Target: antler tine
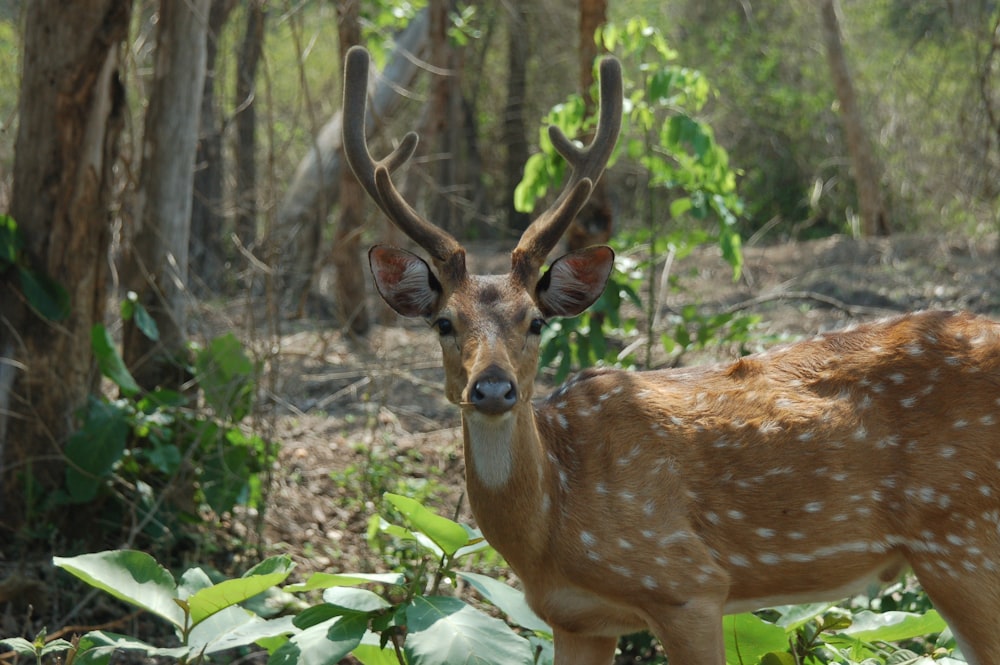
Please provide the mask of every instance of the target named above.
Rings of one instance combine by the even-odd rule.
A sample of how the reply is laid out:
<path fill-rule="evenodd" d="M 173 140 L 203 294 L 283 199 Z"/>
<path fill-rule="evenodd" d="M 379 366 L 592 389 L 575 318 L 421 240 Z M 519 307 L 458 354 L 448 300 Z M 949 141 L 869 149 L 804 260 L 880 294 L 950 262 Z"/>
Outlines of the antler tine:
<path fill-rule="evenodd" d="M 370 60 L 368 51 L 360 46 L 353 46 L 346 55 L 343 108 L 343 143 L 346 159 L 362 186 L 392 223 L 430 254 L 439 267 L 450 266 L 449 272 L 464 272 L 464 252 L 458 242 L 449 234 L 423 218 L 408 204 L 392 182 L 390 175 L 409 160 L 417 146 L 419 136 L 414 132 L 407 133 L 396 148 L 384 158 L 376 161 L 372 156 L 367 145 L 365 129 Z"/>
<path fill-rule="evenodd" d="M 600 62 L 600 114 L 594 138 L 588 146 L 579 147 L 563 133 L 561 129 L 553 125 L 548 128 L 549 136 L 555 148 L 571 167 L 573 172 L 556 201 L 531 224 L 522 236 L 512 258 L 514 272 L 529 282 L 537 279 L 538 270 L 590 196 L 596 182 L 600 178 L 613 151 L 621 128 L 623 101 L 622 72 L 619 61 L 610 55 Z"/>

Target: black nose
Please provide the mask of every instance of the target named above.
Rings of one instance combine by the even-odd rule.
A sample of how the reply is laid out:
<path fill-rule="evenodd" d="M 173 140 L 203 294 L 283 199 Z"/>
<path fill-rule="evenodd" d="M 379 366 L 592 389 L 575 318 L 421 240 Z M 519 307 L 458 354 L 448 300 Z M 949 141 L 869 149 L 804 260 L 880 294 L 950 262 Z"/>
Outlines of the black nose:
<path fill-rule="evenodd" d="M 511 409 L 517 402 L 517 390 L 513 381 L 503 372 L 497 368 L 489 368 L 474 383 L 471 390 L 470 400 L 477 411 L 489 415 L 502 415 Z"/>

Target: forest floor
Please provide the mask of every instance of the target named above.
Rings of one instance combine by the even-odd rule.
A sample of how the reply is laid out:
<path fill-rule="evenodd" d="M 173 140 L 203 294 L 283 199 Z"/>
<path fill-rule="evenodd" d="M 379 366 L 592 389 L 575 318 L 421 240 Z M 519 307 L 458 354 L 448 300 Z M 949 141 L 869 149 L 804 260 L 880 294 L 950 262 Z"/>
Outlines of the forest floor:
<path fill-rule="evenodd" d="M 369 572 L 391 567 L 392 558 L 366 539 L 370 518 L 385 512 L 380 495 L 389 490 L 417 497 L 436 512 L 475 524 L 463 496 L 464 470 L 458 409 L 444 399 L 438 339 L 422 322 L 388 317 L 362 340 L 343 332 L 329 317 L 315 316 L 280 323 L 280 333 L 265 335 L 266 324 L 249 320 L 250 307 L 232 302 L 203 305 L 200 314 L 206 329 L 233 330 L 268 360 L 262 383 L 266 406 L 255 422 L 259 434 L 281 444 L 263 515 L 237 514 L 216 537 L 222 551 L 228 544 L 258 545 L 265 554 L 288 554 L 298 563 L 292 578 L 300 581 L 313 572 Z M 744 274 L 736 283 L 716 248 L 702 249 L 672 265 L 679 285 L 662 303 L 670 311 L 693 303 L 705 314 L 735 309 L 761 317 L 747 346 L 752 351 L 863 321 L 916 309 L 953 308 L 1000 316 L 1000 265 L 995 237 L 977 241 L 955 238 L 899 235 L 888 239 L 854 240 L 844 237 L 744 249 Z M 506 272 L 508 256 L 485 246 L 470 247 L 469 268 L 476 272 Z M 734 343 L 683 356 L 682 364 L 734 360 L 741 349 Z M 0 602 L 6 636 L 25 628 L 21 613 Z M 547 394 L 555 385 L 542 375 L 535 394 Z M 241 573 L 247 563 L 229 559 L 230 572 Z M 388 311 L 371 296 L 371 312 Z M 326 276 L 317 289 L 324 293 Z"/>
<path fill-rule="evenodd" d="M 438 340 L 421 321 L 399 320 L 375 327 L 367 339 L 360 341 L 304 320 L 282 338 L 276 382 L 270 388 L 278 412 L 273 435 L 282 445 L 265 519 L 264 539 L 269 553 L 287 552 L 298 561 L 297 573 L 367 570 L 383 565 L 364 538 L 369 518 L 380 510 L 379 498 L 383 490 L 428 496 L 427 504 L 440 513 L 475 523 L 462 498 L 464 474 L 458 409 L 444 399 Z M 844 237 L 745 249 L 745 270 L 737 283 L 715 247 L 698 251 L 673 265 L 681 288 L 665 299 L 665 308 L 676 309 L 694 302 L 705 314 L 737 308 L 762 318 L 753 331 L 752 351 L 855 323 L 912 310 L 938 308 L 963 309 L 995 316 L 1000 314 L 1000 263 L 994 238 L 973 242 L 966 239 L 900 235 L 887 239 L 855 240 Z M 684 364 L 734 360 L 741 350 L 735 345 L 714 347 L 682 358 Z M 504 272 L 507 255 L 470 250 L 471 271 Z M 554 387 L 542 376 L 535 392 L 543 395 Z"/>

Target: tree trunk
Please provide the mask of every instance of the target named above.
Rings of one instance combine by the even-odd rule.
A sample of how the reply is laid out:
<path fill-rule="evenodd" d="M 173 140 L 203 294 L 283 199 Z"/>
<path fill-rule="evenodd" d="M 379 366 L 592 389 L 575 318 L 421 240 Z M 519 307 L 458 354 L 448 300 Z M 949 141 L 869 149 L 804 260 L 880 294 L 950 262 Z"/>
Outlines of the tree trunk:
<path fill-rule="evenodd" d="M 369 323 L 365 294 L 365 273 L 361 257 L 361 231 L 364 219 L 364 193 L 360 184 L 349 169 L 342 169 L 340 181 L 340 208 L 334 236 L 331 257 L 336 271 L 335 290 L 335 299 L 342 320 L 354 334 L 362 335 L 368 333 Z M 345 62 L 347 49 L 361 42 L 361 28 L 359 18 L 359 0 L 340 0 L 337 4 L 341 63 Z"/>
<path fill-rule="evenodd" d="M 508 63 L 508 89 L 504 117 L 504 142 L 506 149 L 505 170 L 507 214 L 507 227 L 518 233 L 523 232 L 531 221 L 529 215 L 517 210 L 514 205 L 514 192 L 524 173 L 524 167 L 528 157 L 528 146 L 524 113 L 526 100 L 528 51 L 527 47 L 527 20 L 525 8 L 525 0 L 512 0 L 509 4 Z"/>
<path fill-rule="evenodd" d="M 35 0 L 27 4 L 22 75 L 10 212 L 24 236 L 24 250 L 33 269 L 60 283 L 69 292 L 69 316 L 53 324 L 30 309 L 16 283 L 0 280 L 0 492 L 0 543 L 27 523 L 63 482 L 62 446 L 77 424 L 75 414 L 97 385 L 98 375 L 90 345 L 91 326 L 103 321 L 108 287 L 112 169 L 124 120 L 124 93 L 119 77 L 120 47 L 128 32 L 132 3 L 119 0 Z"/>
<path fill-rule="evenodd" d="M 837 96 L 857 192 L 862 234 L 866 236 L 884 236 L 890 233 L 889 215 L 882 195 L 881 184 L 881 173 L 874 157 L 858 104 L 842 40 L 836 0 L 822 0 L 820 4 L 821 19 L 828 61 Z"/>
<path fill-rule="evenodd" d="M 571 251 L 594 245 L 607 243 L 613 233 L 613 219 L 605 177 L 596 182 L 592 195 L 567 232 L 566 237 L 567 248 Z M 580 0 L 579 43 L 580 83 L 580 92 L 583 96 L 586 115 L 592 115 L 597 111 L 590 93 L 595 82 L 593 72 L 594 64 L 599 52 L 595 39 L 596 31 L 607 21 L 607 0 Z"/>
<path fill-rule="evenodd" d="M 307 230 L 324 223 L 333 205 L 337 203 L 341 174 L 343 169 L 341 113 L 339 109 L 323 127 L 315 141 L 315 145 L 300 162 L 276 213 L 276 244 L 281 263 L 278 267 L 286 296 L 298 303 L 303 299 L 312 282 L 312 270 L 318 248 L 305 240 L 313 235 Z M 423 69 L 419 63 L 427 44 L 428 25 L 427 14 L 425 10 L 418 13 L 396 40 L 396 46 L 387 66 L 375 83 L 366 123 L 366 131 L 370 137 L 391 118 L 404 98 L 399 92 L 410 87 Z"/>
<path fill-rule="evenodd" d="M 162 1 L 160 5 L 153 80 L 145 122 L 142 163 L 137 194 L 137 206 L 123 273 L 123 283 L 136 293 L 159 327 L 160 338 L 154 341 L 145 336 L 131 320 L 126 322 L 124 332 L 124 360 L 140 386 L 148 390 L 160 386 L 177 389 L 185 380 L 188 260 L 192 191 L 199 113 L 206 63 L 208 0 Z"/>
<path fill-rule="evenodd" d="M 206 51 L 206 71 L 203 88 L 194 179 L 189 250 L 191 274 L 198 279 L 191 281 L 204 287 L 198 291 L 211 294 L 219 290 L 226 253 L 225 246 L 223 196 L 223 171 L 222 129 L 215 94 L 215 66 L 220 32 L 235 5 L 235 0 L 211 0 Z"/>
<path fill-rule="evenodd" d="M 256 241 L 257 194 L 256 187 L 256 143 L 255 139 L 256 123 L 255 84 L 258 67 L 263 51 L 266 14 L 263 0 L 253 0 L 248 4 L 246 29 L 238 59 L 236 89 L 237 110 L 235 119 L 236 127 L 236 235 L 245 247 L 252 247 Z"/>

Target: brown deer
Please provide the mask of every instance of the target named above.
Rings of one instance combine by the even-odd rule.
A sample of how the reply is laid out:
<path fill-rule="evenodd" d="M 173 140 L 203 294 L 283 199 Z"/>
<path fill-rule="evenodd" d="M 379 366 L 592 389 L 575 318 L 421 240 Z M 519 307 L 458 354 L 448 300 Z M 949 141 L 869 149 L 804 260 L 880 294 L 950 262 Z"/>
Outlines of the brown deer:
<path fill-rule="evenodd" d="M 723 665 L 722 615 L 778 604 L 839 599 L 894 578 L 909 565 L 951 627 L 969 663 L 1000 664 L 1000 324 L 968 314 L 936 311 L 911 314 L 824 335 L 725 364 L 699 368 L 636 372 L 603 369 L 583 371 L 547 397 L 532 402 L 541 332 L 548 318 L 578 315 L 599 297 L 612 268 L 613 252 L 601 246 L 571 252 L 539 271 L 599 178 L 616 142 L 622 111 L 621 67 L 613 58 L 602 61 L 600 124 L 592 143 L 581 149 L 553 127 L 550 138 L 573 169 L 565 190 L 525 233 L 512 253 L 510 274 L 498 276 L 469 275 L 463 249 L 454 238 L 422 218 L 403 200 L 389 176 L 410 157 L 418 138 L 410 132 L 390 155 L 376 163 L 367 149 L 364 131 L 370 57 L 358 47 L 347 55 L 343 140 L 351 168 L 386 216 L 430 255 L 433 267 L 408 251 L 378 245 L 369 252 L 375 284 L 388 305 L 403 316 L 424 318 L 440 337 L 448 399 L 461 407 L 469 503 L 482 532 L 521 578 L 529 604 L 554 630 L 556 664 L 580 665 L 612 663 L 618 635 L 649 628 L 662 642 L 672 665 Z"/>

